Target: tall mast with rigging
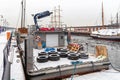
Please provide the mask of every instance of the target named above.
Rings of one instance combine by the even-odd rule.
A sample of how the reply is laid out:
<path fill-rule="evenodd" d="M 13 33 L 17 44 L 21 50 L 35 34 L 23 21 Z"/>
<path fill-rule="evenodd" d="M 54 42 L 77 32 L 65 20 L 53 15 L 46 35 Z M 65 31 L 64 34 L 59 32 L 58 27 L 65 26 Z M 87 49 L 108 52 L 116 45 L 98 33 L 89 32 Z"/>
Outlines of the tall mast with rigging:
<path fill-rule="evenodd" d="M 23 26 L 23 2 L 22 0 L 21 5 L 22 9 L 21 10 L 21 29 Z"/>
<path fill-rule="evenodd" d="M 22 0 L 21 5 L 22 5 L 21 18 L 21 28 L 24 27 L 25 27 L 25 18 L 26 6 L 26 0 Z"/>
<path fill-rule="evenodd" d="M 22 0 L 21 5 L 22 5 L 21 16 L 21 28 L 18 28 L 18 31 L 22 37 L 26 37 L 28 33 L 28 28 L 25 28 L 25 18 L 26 6 L 26 0 Z M 22 34 L 23 34 L 23 35 L 22 36 Z M 24 36 L 24 34 L 25 34 L 25 35 Z"/>
<path fill-rule="evenodd" d="M 25 27 L 25 23 L 26 15 L 26 0 L 24 0 L 24 8 L 23 6 L 24 10 L 24 11 L 23 15 L 24 13 L 23 17 L 24 16 L 23 20 L 24 22 L 23 26 Z"/>
<path fill-rule="evenodd" d="M 102 3 L 102 26 L 104 29 L 104 12 L 103 5 L 103 1 Z"/>

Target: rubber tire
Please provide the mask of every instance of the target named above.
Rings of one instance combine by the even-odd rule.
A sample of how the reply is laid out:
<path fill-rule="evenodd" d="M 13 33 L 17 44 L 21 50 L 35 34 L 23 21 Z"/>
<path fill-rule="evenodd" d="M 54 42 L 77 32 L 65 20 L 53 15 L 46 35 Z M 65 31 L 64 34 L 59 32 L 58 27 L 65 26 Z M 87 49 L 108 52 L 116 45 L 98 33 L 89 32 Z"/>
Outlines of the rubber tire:
<path fill-rule="evenodd" d="M 63 58 L 65 58 L 69 55 L 65 52 L 59 52 L 60 57 Z"/>
<path fill-rule="evenodd" d="M 68 55 L 68 59 L 71 60 L 78 60 L 79 58 L 79 54 L 73 53 L 69 53 Z"/>
<path fill-rule="evenodd" d="M 68 50 L 66 49 L 61 49 L 60 52 L 68 52 Z"/>
<path fill-rule="evenodd" d="M 49 60 L 53 61 L 57 61 L 60 60 L 60 55 L 58 54 L 50 54 L 49 56 Z"/>
<path fill-rule="evenodd" d="M 48 56 L 42 55 L 37 57 L 37 62 L 39 63 L 43 63 L 48 61 Z"/>
<path fill-rule="evenodd" d="M 38 56 L 44 55 L 48 55 L 47 54 L 46 52 L 40 52 L 39 54 L 38 52 Z"/>
<path fill-rule="evenodd" d="M 59 52 L 51 51 L 47 53 L 50 55 L 51 54 L 57 54 Z"/>
<path fill-rule="evenodd" d="M 60 50 L 64 48 L 62 48 L 57 48 L 58 53 L 60 51 L 62 51 Z"/>
<path fill-rule="evenodd" d="M 79 59 L 88 59 L 88 55 L 87 55 L 84 53 L 80 53 L 79 57 L 81 58 Z"/>

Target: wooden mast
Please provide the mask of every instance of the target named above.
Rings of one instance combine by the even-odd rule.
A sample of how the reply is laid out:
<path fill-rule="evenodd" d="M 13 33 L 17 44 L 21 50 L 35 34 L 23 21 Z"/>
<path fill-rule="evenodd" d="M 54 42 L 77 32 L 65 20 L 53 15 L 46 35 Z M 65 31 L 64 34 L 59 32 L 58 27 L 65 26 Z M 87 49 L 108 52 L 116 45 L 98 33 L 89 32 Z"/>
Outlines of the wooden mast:
<path fill-rule="evenodd" d="M 22 6 L 21 13 L 21 29 L 23 26 L 23 0 L 22 0 L 21 5 Z"/>
<path fill-rule="evenodd" d="M 26 6 L 26 0 L 22 0 L 21 4 L 22 6 L 21 19 L 21 28 L 18 28 L 18 32 L 21 34 L 28 34 L 28 30 L 29 29 L 25 28 L 25 18 Z"/>
<path fill-rule="evenodd" d="M 23 17 L 24 15 L 23 23 L 24 28 L 25 26 L 25 21 L 26 17 L 25 19 L 26 15 L 26 0 L 24 0 L 24 12 L 23 15 L 24 13 Z"/>
<path fill-rule="evenodd" d="M 102 26 L 104 29 L 104 12 L 103 5 L 103 1 L 102 3 Z"/>
<path fill-rule="evenodd" d="M 22 0 L 21 4 L 22 6 L 21 19 L 21 28 L 24 27 L 25 27 L 25 18 L 26 6 L 26 0 Z"/>
<path fill-rule="evenodd" d="M 118 13 L 117 11 L 116 18 L 116 24 L 118 25 L 119 24 L 118 20 L 120 19 L 118 19 L 119 15 L 118 17 Z"/>

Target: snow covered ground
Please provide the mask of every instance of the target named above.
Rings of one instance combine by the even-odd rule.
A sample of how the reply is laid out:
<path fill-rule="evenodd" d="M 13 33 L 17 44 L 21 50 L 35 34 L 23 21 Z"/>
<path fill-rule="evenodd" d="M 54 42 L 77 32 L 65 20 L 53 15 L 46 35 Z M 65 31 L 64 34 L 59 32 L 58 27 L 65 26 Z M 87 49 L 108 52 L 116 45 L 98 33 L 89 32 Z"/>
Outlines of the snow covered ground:
<path fill-rule="evenodd" d="M 7 40 L 6 36 L 6 32 L 2 32 L 1 34 L 0 32 L 0 79 L 1 79 L 3 71 L 3 50 L 6 44 Z"/>
<path fill-rule="evenodd" d="M 10 52 L 11 57 L 10 55 L 9 60 L 10 62 L 11 60 L 11 70 L 10 77 L 11 75 L 10 79 L 11 78 L 10 80 L 25 80 L 25 78 L 22 65 L 20 58 L 17 58 L 18 53 L 16 52 L 17 50 L 17 48 L 11 45 L 15 45 L 16 44 L 16 40 L 14 39 L 12 39 L 11 43 Z M 3 68 L 3 50 L 6 45 L 7 42 L 6 33 L 8 31 L 0 33 L 0 80 L 2 80 Z"/>

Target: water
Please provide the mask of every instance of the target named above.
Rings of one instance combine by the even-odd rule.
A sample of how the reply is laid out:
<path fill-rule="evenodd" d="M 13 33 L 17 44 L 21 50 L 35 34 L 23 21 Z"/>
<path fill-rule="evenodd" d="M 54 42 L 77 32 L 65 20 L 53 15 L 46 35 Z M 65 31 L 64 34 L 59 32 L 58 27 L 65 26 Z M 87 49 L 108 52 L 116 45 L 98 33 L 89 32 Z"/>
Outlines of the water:
<path fill-rule="evenodd" d="M 80 36 L 72 36 L 72 40 L 80 43 L 84 45 L 86 52 L 88 51 L 90 53 L 95 53 L 95 46 L 99 44 L 100 45 L 105 45 L 107 47 L 108 55 L 109 59 L 113 66 L 114 67 L 117 69 L 120 69 L 120 42 L 110 41 L 102 40 L 94 39 L 90 37 Z M 87 43 L 89 44 L 86 44 Z"/>

